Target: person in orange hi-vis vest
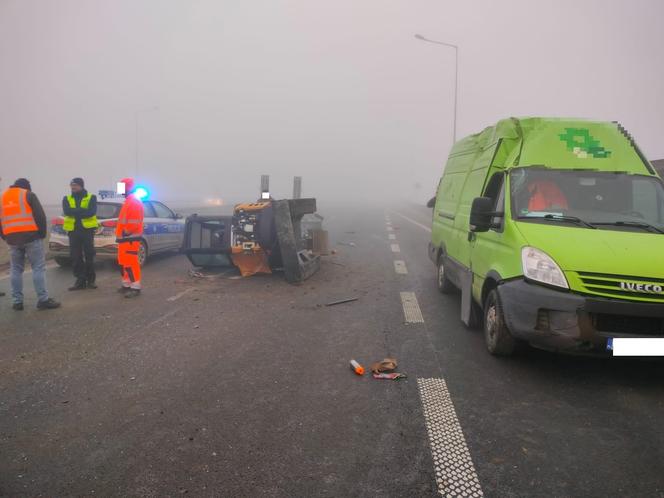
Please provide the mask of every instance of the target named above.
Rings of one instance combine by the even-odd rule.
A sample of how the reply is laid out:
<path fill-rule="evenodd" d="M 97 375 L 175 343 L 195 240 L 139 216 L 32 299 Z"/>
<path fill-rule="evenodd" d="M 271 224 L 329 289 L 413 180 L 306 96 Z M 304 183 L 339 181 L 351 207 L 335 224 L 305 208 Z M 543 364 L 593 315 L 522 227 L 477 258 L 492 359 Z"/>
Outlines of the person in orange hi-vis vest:
<path fill-rule="evenodd" d="M 551 210 L 565 210 L 569 208 L 567 199 L 565 195 L 556 184 L 555 182 L 548 180 L 536 180 L 528 185 L 528 190 L 531 195 L 528 208 L 531 212 Z"/>
<path fill-rule="evenodd" d="M 125 178 L 118 182 L 124 184 L 124 194 L 126 198 L 120 212 L 116 228 L 116 239 L 118 243 L 118 260 L 122 273 L 122 285 L 119 290 L 127 298 L 137 297 L 141 291 L 141 269 L 139 261 L 139 255 L 142 245 L 144 211 L 143 202 L 134 194 L 135 186 L 133 178 Z"/>

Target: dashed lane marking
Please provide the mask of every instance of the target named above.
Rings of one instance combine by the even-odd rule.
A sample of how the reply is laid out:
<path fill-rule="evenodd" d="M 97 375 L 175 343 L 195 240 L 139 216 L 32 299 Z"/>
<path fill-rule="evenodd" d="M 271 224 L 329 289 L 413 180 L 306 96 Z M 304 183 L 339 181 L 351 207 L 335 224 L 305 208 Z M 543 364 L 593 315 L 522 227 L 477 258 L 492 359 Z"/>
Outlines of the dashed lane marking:
<path fill-rule="evenodd" d="M 402 252 L 400 250 L 400 246 L 397 244 L 391 244 L 391 248 L 392 252 L 398 253 Z"/>
<path fill-rule="evenodd" d="M 175 295 L 168 298 L 167 297 L 167 301 L 172 302 L 176 301 L 184 296 L 189 293 L 195 290 L 194 288 L 188 288 Z"/>
<path fill-rule="evenodd" d="M 176 308 L 159 317 L 146 325 L 145 328 L 149 328 L 162 322 L 173 316 L 179 311 L 180 311 L 180 308 Z"/>
<path fill-rule="evenodd" d="M 428 232 L 431 232 L 431 228 L 424 225 L 400 213 L 396 212 L 394 213 L 401 217 L 415 225 L 423 229 Z"/>
<path fill-rule="evenodd" d="M 463 432 L 445 382 L 443 378 L 418 378 L 417 381 L 425 419 L 434 465 L 435 477 L 439 494 L 446 497 L 468 497 L 479 498 L 484 496 Z"/>
<path fill-rule="evenodd" d="M 390 232 L 394 231 L 394 228 L 390 226 L 388 226 L 387 229 L 388 232 Z"/>
<path fill-rule="evenodd" d="M 395 272 L 398 274 L 407 274 L 408 272 L 404 261 L 400 260 L 395 260 L 394 262 Z"/>
<path fill-rule="evenodd" d="M 388 238 L 391 240 L 396 240 L 396 235 L 394 234 L 388 234 Z"/>
<path fill-rule="evenodd" d="M 405 323 L 424 323 L 424 319 L 415 294 L 414 292 L 401 292 L 401 297 L 405 320 Z"/>

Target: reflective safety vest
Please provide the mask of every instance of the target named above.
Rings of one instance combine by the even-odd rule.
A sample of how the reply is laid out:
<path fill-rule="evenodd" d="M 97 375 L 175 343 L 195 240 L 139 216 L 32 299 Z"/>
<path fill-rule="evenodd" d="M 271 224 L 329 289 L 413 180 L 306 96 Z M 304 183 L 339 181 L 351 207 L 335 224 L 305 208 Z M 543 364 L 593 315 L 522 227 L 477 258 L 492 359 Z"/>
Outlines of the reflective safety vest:
<path fill-rule="evenodd" d="M 92 229 L 97 228 L 99 224 L 96 216 L 93 216 L 81 219 L 82 226 L 87 229 Z M 75 231 L 75 217 L 71 216 L 64 216 L 63 230 L 67 232 Z M 87 209 L 91 200 L 92 194 L 88 194 L 82 198 L 80 206 L 83 209 Z M 76 209 L 76 200 L 73 195 L 68 195 L 67 198 L 69 205 L 72 209 Z"/>
<path fill-rule="evenodd" d="M 32 209 L 27 200 L 28 190 L 17 187 L 11 187 L 2 194 L 0 221 L 2 225 L 2 230 L 5 235 L 22 232 L 35 232 L 39 230 L 34 218 Z"/>
<path fill-rule="evenodd" d="M 142 201 L 133 194 L 129 194 L 126 198 L 119 214 L 116 229 L 116 237 L 121 238 L 128 236 L 138 236 L 143 234 L 144 207 Z"/>

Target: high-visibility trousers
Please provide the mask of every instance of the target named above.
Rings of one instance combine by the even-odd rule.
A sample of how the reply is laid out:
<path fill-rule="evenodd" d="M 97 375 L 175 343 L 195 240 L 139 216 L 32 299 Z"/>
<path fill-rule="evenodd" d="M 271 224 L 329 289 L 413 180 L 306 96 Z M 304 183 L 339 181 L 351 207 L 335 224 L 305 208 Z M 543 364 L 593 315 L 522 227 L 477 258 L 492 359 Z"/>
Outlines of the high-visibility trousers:
<path fill-rule="evenodd" d="M 118 244 L 118 262 L 122 271 L 122 283 L 123 287 L 135 289 L 141 289 L 141 268 L 140 268 L 138 255 L 140 246 L 140 242 L 137 241 L 133 242 L 123 242 Z"/>

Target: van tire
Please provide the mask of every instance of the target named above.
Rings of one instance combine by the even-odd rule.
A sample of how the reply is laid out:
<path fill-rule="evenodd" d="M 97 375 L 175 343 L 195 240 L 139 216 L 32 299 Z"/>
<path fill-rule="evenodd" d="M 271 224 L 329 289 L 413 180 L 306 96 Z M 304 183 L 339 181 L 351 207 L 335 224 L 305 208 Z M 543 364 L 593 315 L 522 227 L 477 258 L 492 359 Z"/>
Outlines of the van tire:
<path fill-rule="evenodd" d="M 488 350 L 492 355 L 501 356 L 510 356 L 515 350 L 517 343 L 516 339 L 512 336 L 505 322 L 504 316 L 497 289 L 493 289 L 488 295 L 485 302 L 484 311 L 484 333 L 486 345 Z"/>
<path fill-rule="evenodd" d="M 438 262 L 436 268 L 437 273 L 436 278 L 437 287 L 440 293 L 444 294 L 448 294 L 452 293 L 457 289 L 447 276 L 444 265 L 444 256 L 441 254 L 438 259 Z"/>

